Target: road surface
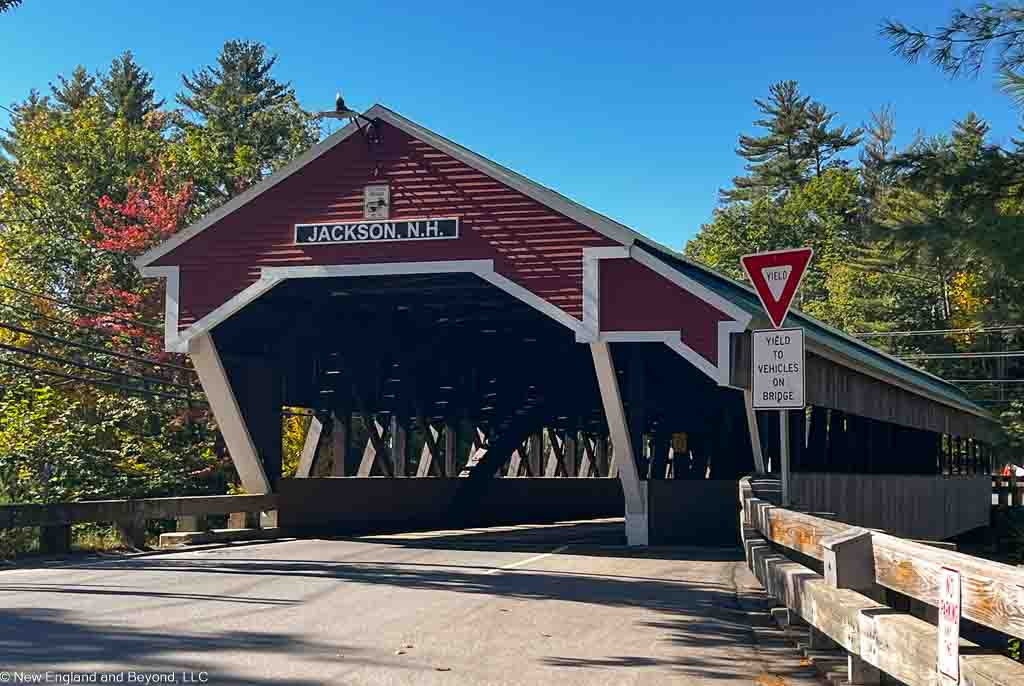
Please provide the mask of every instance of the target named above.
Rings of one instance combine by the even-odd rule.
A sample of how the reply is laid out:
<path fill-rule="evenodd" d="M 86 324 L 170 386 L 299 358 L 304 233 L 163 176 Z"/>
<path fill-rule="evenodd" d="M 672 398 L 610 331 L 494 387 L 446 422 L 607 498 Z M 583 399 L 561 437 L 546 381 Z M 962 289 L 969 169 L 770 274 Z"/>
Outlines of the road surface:
<path fill-rule="evenodd" d="M 331 540 L 292 540 L 219 547 L 169 554 L 0 571 L 0 682 L 18 673 L 41 673 L 120 674 L 123 683 L 165 683 L 171 673 L 175 683 L 308 685 L 324 684 L 752 684 L 761 672 L 746 614 L 737 607 L 736 580 L 747 574 L 739 549 L 680 548 L 628 549 L 621 545 L 622 521 L 612 521 Z"/>

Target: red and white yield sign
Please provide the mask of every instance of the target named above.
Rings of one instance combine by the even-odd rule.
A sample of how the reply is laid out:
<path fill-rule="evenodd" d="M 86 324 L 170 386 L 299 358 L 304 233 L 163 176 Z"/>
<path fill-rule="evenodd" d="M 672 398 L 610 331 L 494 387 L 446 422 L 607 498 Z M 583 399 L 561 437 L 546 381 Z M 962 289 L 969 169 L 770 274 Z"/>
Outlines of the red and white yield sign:
<path fill-rule="evenodd" d="M 743 256 L 741 262 L 759 297 L 763 306 L 775 328 L 781 328 L 813 254 L 812 248 L 797 248 L 752 254 Z"/>

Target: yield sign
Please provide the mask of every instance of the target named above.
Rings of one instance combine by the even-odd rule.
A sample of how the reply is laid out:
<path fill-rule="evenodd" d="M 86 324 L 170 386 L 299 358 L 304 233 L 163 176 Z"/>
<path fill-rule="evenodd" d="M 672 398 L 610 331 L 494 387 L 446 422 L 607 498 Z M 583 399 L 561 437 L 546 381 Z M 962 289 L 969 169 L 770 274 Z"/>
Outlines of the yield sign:
<path fill-rule="evenodd" d="M 781 327 L 788 313 L 794 296 L 804 275 L 813 253 L 812 248 L 798 248 L 745 255 L 740 259 L 775 329 Z"/>

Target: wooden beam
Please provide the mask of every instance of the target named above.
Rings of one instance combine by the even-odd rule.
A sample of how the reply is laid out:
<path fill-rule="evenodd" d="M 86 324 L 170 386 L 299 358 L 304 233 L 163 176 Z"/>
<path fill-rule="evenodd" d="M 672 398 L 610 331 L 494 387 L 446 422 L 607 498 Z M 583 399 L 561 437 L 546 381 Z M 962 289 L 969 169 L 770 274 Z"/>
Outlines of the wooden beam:
<path fill-rule="evenodd" d="M 424 442 L 416 475 L 418 477 L 425 477 L 431 475 L 439 476 L 440 468 L 440 459 L 438 456 L 439 451 L 436 440 L 439 433 L 426 419 L 422 412 L 417 414 L 417 423 L 424 435 Z"/>
<path fill-rule="evenodd" d="M 608 342 L 590 343 L 591 351 L 605 414 L 615 450 L 615 462 L 623 488 L 625 503 L 627 544 L 632 545 L 647 545 L 649 540 L 647 498 L 646 490 L 640 479 L 639 471 L 633 455 L 633 448 L 613 360 Z"/>
<path fill-rule="evenodd" d="M 369 436 L 357 476 L 371 477 L 374 464 L 379 463 L 387 476 L 395 476 L 394 465 L 391 459 L 388 447 L 384 439 L 384 428 L 373 415 L 362 414 Z"/>
<path fill-rule="evenodd" d="M 529 476 L 539 477 L 544 475 L 543 442 L 543 435 L 541 431 L 533 432 L 529 437 L 529 443 L 528 462 L 527 467 Z"/>
<path fill-rule="evenodd" d="M 331 476 L 345 476 L 351 430 L 351 414 L 346 410 L 340 417 L 336 414 L 332 414 L 333 422 L 331 437 L 331 441 L 333 460 Z"/>
<path fill-rule="evenodd" d="M 314 415 L 311 418 L 299 459 L 295 474 L 295 478 L 307 478 L 309 477 L 321 446 L 321 440 L 324 432 L 324 428 L 323 424 L 318 417 Z"/>
<path fill-rule="evenodd" d="M 189 353 L 206 396 L 215 417 L 231 458 L 246 491 L 251 494 L 263 494 L 271 492 L 271 486 L 258 455 L 248 426 L 245 421 L 212 336 L 207 332 L 196 337 L 189 342 Z"/>
<path fill-rule="evenodd" d="M 455 419 L 450 419 L 445 422 L 444 431 L 445 443 L 444 466 L 444 472 L 445 476 L 456 476 L 458 472 L 457 463 L 458 429 L 458 425 Z"/>
<path fill-rule="evenodd" d="M 914 542 L 877 532 L 871 532 L 871 542 L 876 584 L 934 606 L 940 605 L 939 577 L 943 567 L 959 570 L 962 580 L 962 616 L 967 619 L 1019 638 L 1024 638 L 1024 569 Z M 768 540 L 818 560 L 825 560 L 822 539 L 844 533 L 850 525 L 785 509 L 755 498 L 749 501 L 754 525 Z"/>
<path fill-rule="evenodd" d="M 929 623 L 902 612 L 886 607 L 855 591 L 830 587 L 821 575 L 777 552 L 769 541 L 747 528 L 744 532 L 744 544 L 749 565 L 765 589 L 808 623 L 815 626 L 843 648 L 862 660 L 910 686 L 936 686 L 943 683 L 937 672 L 937 628 Z M 965 640 L 961 640 L 960 649 L 961 683 L 991 686 L 1008 686 L 1024 682 L 1024 666 L 1006 657 L 986 651 Z"/>
<path fill-rule="evenodd" d="M 407 474 L 407 460 L 408 434 L 405 424 L 395 412 L 391 417 L 391 428 L 390 432 L 391 442 L 391 452 L 394 469 L 394 475 L 398 477 L 405 477 Z"/>

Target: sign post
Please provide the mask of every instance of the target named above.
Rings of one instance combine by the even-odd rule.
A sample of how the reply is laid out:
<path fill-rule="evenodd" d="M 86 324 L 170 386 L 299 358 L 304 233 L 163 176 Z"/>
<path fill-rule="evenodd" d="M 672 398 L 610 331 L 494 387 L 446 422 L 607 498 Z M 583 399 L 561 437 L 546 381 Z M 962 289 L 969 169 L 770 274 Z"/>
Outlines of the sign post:
<path fill-rule="evenodd" d="M 779 410 L 780 445 L 779 456 L 783 506 L 790 505 L 790 449 L 789 410 L 803 410 L 805 406 L 805 355 L 803 330 L 799 328 L 782 328 L 792 303 L 813 253 L 810 248 L 767 252 L 743 256 L 741 262 L 756 291 L 773 328 L 751 331 L 752 351 L 751 395 L 754 410 Z"/>
<path fill-rule="evenodd" d="M 953 684 L 959 684 L 959 653 L 961 602 L 961 575 L 957 570 L 942 567 L 940 577 L 940 599 L 938 625 L 937 668 L 939 673 Z"/>

